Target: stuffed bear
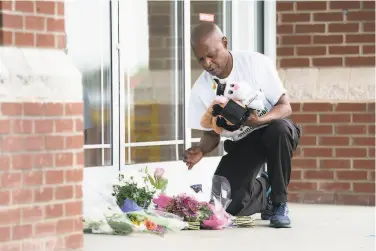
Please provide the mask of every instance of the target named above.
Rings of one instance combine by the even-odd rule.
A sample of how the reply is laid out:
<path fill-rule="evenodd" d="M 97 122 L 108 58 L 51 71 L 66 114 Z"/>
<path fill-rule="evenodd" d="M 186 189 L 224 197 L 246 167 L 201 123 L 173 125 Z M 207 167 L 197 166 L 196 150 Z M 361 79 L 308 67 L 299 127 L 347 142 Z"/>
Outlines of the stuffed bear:
<path fill-rule="evenodd" d="M 263 103 L 263 93 L 259 91 L 255 91 L 251 86 L 244 82 L 233 82 L 225 84 L 222 84 L 216 81 L 216 98 L 202 118 L 201 125 L 205 128 L 210 128 L 219 134 L 221 134 L 226 137 L 231 137 L 237 129 L 238 130 L 241 126 L 242 122 L 246 120 L 249 117 L 252 110 L 261 110 L 264 108 Z M 230 101 L 230 106 L 226 106 Z M 227 116 L 222 116 L 223 112 Z"/>

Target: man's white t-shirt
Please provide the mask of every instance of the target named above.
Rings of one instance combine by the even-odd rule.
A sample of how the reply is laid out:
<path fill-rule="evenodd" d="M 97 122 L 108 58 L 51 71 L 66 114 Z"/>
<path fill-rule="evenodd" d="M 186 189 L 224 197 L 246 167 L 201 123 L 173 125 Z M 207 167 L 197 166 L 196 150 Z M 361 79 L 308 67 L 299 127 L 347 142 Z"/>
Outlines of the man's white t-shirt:
<path fill-rule="evenodd" d="M 219 81 L 231 82 L 233 81 L 237 82 L 242 81 L 246 82 L 254 88 L 263 92 L 265 97 L 263 101 L 264 109 L 257 111 L 259 117 L 270 111 L 278 101 L 282 95 L 286 93 L 275 66 L 267 56 L 257 52 L 236 52 L 230 51 L 233 57 L 233 68 L 229 76 L 225 79 L 219 79 Z M 214 76 L 207 72 L 205 70 L 196 81 L 191 91 L 189 102 L 188 115 L 188 128 L 206 131 L 210 131 L 211 129 L 204 128 L 200 125 L 201 119 L 215 98 L 215 90 L 213 90 Z M 229 137 L 236 141 L 243 138 L 258 128 L 251 128 L 247 126 L 242 126 L 240 129 L 232 133 L 231 136 L 225 135 L 220 136 Z"/>

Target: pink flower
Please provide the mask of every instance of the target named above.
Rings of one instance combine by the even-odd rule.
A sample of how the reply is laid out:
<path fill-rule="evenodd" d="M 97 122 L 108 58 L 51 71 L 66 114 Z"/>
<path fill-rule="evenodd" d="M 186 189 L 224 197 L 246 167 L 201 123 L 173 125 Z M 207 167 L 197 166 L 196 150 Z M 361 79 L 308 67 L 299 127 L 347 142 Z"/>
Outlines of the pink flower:
<path fill-rule="evenodd" d="M 162 194 L 157 198 L 153 199 L 153 201 L 157 206 L 158 209 L 164 209 L 172 200 L 172 198 L 166 195 Z"/>
<path fill-rule="evenodd" d="M 164 172 L 165 172 L 163 168 L 156 168 L 154 174 L 155 179 L 162 178 L 163 174 L 164 176 Z"/>

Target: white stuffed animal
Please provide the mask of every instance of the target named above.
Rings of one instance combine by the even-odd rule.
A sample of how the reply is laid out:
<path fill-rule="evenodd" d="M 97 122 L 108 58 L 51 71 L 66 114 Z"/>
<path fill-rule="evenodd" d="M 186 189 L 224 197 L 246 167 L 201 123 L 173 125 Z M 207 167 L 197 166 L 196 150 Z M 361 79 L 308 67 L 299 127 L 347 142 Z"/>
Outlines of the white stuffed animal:
<path fill-rule="evenodd" d="M 223 96 L 228 99 L 237 100 L 249 108 L 256 110 L 262 110 L 264 109 L 264 105 L 263 101 L 265 97 L 262 91 L 256 90 L 250 86 L 250 85 L 243 81 L 239 81 L 241 82 L 227 82 L 226 85 L 225 89 L 223 93 Z"/>

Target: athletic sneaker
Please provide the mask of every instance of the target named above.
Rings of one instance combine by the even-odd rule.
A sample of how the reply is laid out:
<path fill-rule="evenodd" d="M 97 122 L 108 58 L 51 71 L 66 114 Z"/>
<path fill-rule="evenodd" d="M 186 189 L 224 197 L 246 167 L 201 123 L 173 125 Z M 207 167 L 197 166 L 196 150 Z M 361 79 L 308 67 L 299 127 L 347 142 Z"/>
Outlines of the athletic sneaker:
<path fill-rule="evenodd" d="M 269 177 L 267 172 L 263 172 L 261 175 L 261 177 L 265 178 L 268 182 L 269 187 L 266 193 L 267 201 L 267 205 L 265 209 L 261 212 L 261 219 L 264 220 L 270 220 L 274 214 L 273 207 L 270 196 L 271 192 L 271 188 L 269 184 Z"/>
<path fill-rule="evenodd" d="M 288 208 L 287 203 L 282 203 L 278 205 L 274 205 L 274 215 L 271 217 L 270 222 L 270 227 L 279 228 L 291 228 L 291 223 L 290 219 L 288 215 L 289 212 Z"/>

